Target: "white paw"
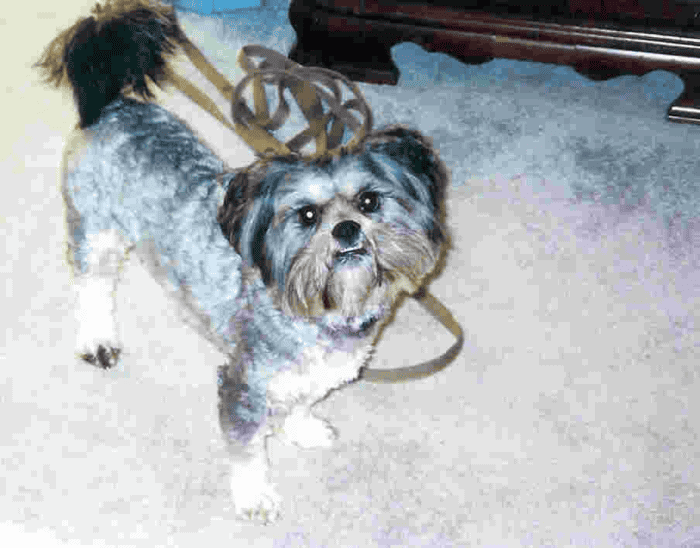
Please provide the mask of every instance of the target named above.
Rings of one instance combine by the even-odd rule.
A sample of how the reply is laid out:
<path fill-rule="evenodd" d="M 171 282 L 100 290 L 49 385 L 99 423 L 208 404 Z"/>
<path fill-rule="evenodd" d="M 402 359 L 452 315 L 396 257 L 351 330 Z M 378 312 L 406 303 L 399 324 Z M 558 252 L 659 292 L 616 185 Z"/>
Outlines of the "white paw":
<path fill-rule="evenodd" d="M 118 339 L 116 323 L 114 316 L 113 280 L 96 277 L 91 277 L 83 281 L 78 289 L 76 316 L 78 327 L 76 346 L 76 354 L 85 361 L 103 368 L 110 368 L 117 364 L 122 346 Z"/>
<path fill-rule="evenodd" d="M 272 484 L 268 482 L 265 476 L 266 467 L 258 461 L 246 464 L 237 464 L 232 466 L 231 484 L 232 500 L 235 507 L 235 513 L 237 517 L 248 520 L 260 521 L 266 524 L 280 519 L 282 499 Z"/>
<path fill-rule="evenodd" d="M 294 411 L 285 419 L 283 427 L 285 436 L 287 440 L 302 448 L 313 448 L 317 447 L 330 448 L 337 437 L 335 430 L 323 420 L 315 417 L 306 410 L 304 411 Z"/>
<path fill-rule="evenodd" d="M 121 352 L 121 348 L 107 347 L 99 344 L 97 347 L 89 351 L 82 350 L 77 352 L 77 356 L 82 360 L 92 365 L 101 367 L 103 369 L 108 369 L 113 367 L 118 363 Z"/>

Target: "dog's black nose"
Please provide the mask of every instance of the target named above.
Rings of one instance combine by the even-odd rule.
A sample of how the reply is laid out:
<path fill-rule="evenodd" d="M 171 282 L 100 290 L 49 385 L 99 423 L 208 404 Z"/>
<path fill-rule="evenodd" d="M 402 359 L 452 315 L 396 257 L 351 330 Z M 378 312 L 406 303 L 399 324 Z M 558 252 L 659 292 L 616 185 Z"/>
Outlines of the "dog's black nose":
<path fill-rule="evenodd" d="M 333 237 L 339 242 L 343 248 L 352 248 L 357 246 L 360 240 L 361 228 L 357 222 L 348 220 L 339 223 L 333 228 L 332 233 Z"/>

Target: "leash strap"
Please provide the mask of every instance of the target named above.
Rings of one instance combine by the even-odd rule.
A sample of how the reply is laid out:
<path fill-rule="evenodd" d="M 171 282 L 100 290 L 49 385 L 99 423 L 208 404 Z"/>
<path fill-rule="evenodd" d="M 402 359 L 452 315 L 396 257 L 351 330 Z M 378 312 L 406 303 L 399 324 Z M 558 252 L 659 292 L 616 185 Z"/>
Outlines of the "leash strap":
<path fill-rule="evenodd" d="M 344 148 L 351 149 L 359 144 L 372 127 L 371 111 L 356 85 L 343 75 L 327 69 L 298 65 L 279 53 L 257 45 L 249 45 L 242 48 L 237 61 L 248 75 L 235 87 L 216 70 L 193 43 L 186 39 L 180 44 L 190 60 L 225 98 L 232 97 L 232 113 L 234 124 L 230 123 L 211 99 L 196 86 L 172 70 L 167 71 L 169 80 L 195 103 L 218 119 L 227 128 L 237 133 L 262 157 L 273 155 L 301 155 L 301 149 L 313 139 L 317 149 L 311 158 L 341 150 L 341 141 L 346 125 L 355 135 Z M 445 369 L 458 355 L 463 345 L 464 339 L 462 328 L 444 305 L 423 287 L 412 296 L 457 339 L 449 349 L 436 358 L 415 365 L 392 369 L 363 368 L 361 379 L 375 383 L 395 383 L 424 378 Z M 279 141 L 268 132 L 282 127 L 291 112 L 284 97 L 285 88 L 289 89 L 310 126 L 285 143 Z M 278 85 L 278 109 L 270 116 L 263 83 Z M 240 95 L 247 84 L 252 82 L 255 113 L 251 111 Z M 347 85 L 357 97 L 341 104 L 341 94 L 337 80 Z M 362 125 L 347 112 L 356 109 L 364 118 Z M 321 98 L 328 103 L 330 112 L 324 116 Z M 262 62 L 255 66 L 252 57 L 264 58 Z M 330 122 L 330 132 L 325 132 Z"/>
<path fill-rule="evenodd" d="M 423 288 L 411 296 L 448 330 L 455 336 L 456 340 L 450 348 L 438 357 L 412 366 L 390 369 L 384 369 L 364 368 L 361 375 L 361 379 L 375 383 L 396 383 L 419 379 L 429 376 L 446 368 L 458 355 L 463 345 L 464 337 L 462 329 L 451 313 L 439 300 Z"/>

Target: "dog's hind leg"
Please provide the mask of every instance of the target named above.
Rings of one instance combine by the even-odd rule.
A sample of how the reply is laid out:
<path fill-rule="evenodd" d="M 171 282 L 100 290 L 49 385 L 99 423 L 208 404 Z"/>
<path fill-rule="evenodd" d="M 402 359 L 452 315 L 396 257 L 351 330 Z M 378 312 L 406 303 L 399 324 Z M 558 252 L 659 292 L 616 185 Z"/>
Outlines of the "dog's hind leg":
<path fill-rule="evenodd" d="M 117 331 L 115 294 L 127 247 L 118 230 L 102 230 L 96 235 L 87 236 L 83 243 L 86 269 L 79 274 L 74 264 L 75 286 L 77 292 L 76 309 L 76 317 L 78 324 L 76 351 L 80 358 L 94 365 L 104 368 L 109 368 L 117 364 L 122 348 Z"/>
<path fill-rule="evenodd" d="M 227 444 L 231 460 L 231 490 L 236 514 L 244 518 L 269 522 L 276 520 L 280 514 L 281 499 L 274 487 L 268 480 L 267 440 L 268 436 L 266 396 L 263 390 L 259 390 L 248 384 L 244 374 L 235 364 L 219 367 L 218 374 L 219 414 L 222 431 Z"/>

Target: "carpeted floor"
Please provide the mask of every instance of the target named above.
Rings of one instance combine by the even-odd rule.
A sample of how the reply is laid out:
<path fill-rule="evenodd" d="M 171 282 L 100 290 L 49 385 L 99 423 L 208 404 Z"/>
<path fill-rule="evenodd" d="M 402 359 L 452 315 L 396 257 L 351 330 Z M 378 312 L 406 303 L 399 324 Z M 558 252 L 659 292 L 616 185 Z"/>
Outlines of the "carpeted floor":
<path fill-rule="evenodd" d="M 4 247 L 0 406 L 1 412 L 0 536 L 4 545 L 364 547 L 415 546 L 700 547 L 700 326 L 699 127 L 667 123 L 664 110 L 681 89 L 680 79 L 662 72 L 592 84 L 568 68 L 500 60 L 472 68 L 408 44 L 392 51 L 403 74 L 399 87 L 361 86 L 375 113 L 376 125 L 405 122 L 431 135 L 453 174 L 447 216 L 454 243 L 443 272 L 430 289 L 447 303 L 468 333 L 464 351 L 447 371 L 426 380 L 398 386 L 357 383 L 333 394 L 319 409 L 341 432 L 332 450 L 305 450 L 274 444 L 272 476 L 285 500 L 283 521 L 268 528 L 232 520 L 225 458 L 216 423 L 215 368 L 223 358 L 178 321 L 159 288 L 137 264 L 127 267 L 119 300 L 127 351 L 120 368 L 105 373 L 74 361 L 71 279 L 62 258 L 64 230 L 57 172 L 63 141 L 76 119 L 69 95 L 43 86 L 30 68 L 46 43 L 91 7 L 89 0 L 17 4 L 0 19 L 5 70 L 0 218 Z M 184 30 L 227 75 L 236 78 L 236 49 L 245 43 L 262 43 L 286 53 L 295 38 L 282 5 L 261 11 L 248 10 L 222 19 L 182 14 Z M 450 345 L 450 337 L 408 301 L 381 339 L 373 366 L 392 367 L 432 356 Z"/>

